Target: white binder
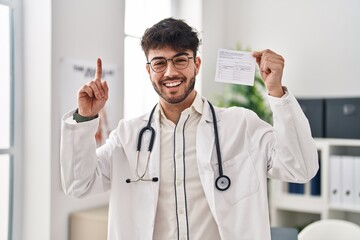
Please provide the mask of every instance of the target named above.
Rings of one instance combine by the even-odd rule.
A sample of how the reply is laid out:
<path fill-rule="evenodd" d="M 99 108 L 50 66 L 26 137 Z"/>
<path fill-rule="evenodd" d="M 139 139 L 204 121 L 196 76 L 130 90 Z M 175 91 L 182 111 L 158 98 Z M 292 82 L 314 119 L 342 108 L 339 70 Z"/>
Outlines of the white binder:
<path fill-rule="evenodd" d="M 344 206 L 353 206 L 355 202 L 355 180 L 354 182 L 355 176 L 355 166 L 354 157 L 352 156 L 343 156 L 342 159 L 342 188 L 341 194 L 342 202 Z"/>
<path fill-rule="evenodd" d="M 342 157 L 337 155 L 331 155 L 329 161 L 329 170 L 330 168 L 329 175 L 329 182 L 330 192 L 329 190 L 330 196 L 330 203 L 334 205 L 339 205 L 342 203 L 341 198 L 341 185 L 342 187 L 341 180 L 341 171 L 342 163 L 341 165 Z"/>
<path fill-rule="evenodd" d="M 355 204 L 359 209 L 360 207 L 360 157 L 354 157 L 355 169 L 355 200 Z"/>

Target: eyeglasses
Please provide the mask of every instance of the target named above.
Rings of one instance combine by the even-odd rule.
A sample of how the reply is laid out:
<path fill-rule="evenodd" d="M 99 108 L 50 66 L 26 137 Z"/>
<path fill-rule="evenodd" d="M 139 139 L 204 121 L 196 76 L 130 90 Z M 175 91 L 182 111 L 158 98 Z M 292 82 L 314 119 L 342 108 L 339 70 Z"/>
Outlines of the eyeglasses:
<path fill-rule="evenodd" d="M 172 62 L 174 67 L 179 70 L 182 70 L 188 67 L 190 58 L 191 59 L 193 59 L 193 57 L 189 57 L 185 55 L 181 55 L 170 59 L 167 59 L 163 57 L 158 57 L 154 58 L 149 62 L 146 63 L 149 64 L 152 70 L 157 73 L 160 73 L 166 70 L 168 61 L 171 60 Z"/>

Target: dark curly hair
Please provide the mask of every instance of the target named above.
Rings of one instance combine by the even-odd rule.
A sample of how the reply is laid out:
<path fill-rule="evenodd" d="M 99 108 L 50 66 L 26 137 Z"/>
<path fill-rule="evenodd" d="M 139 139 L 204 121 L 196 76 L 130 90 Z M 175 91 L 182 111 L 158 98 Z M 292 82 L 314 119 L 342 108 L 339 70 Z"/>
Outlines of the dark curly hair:
<path fill-rule="evenodd" d="M 143 36 L 141 40 L 141 45 L 146 57 L 148 56 L 149 50 L 153 49 L 157 49 L 165 47 L 169 47 L 177 51 L 191 50 L 195 58 L 200 42 L 197 31 L 184 22 L 183 20 L 171 18 L 166 18 L 157 23 L 150 28 L 146 29 Z"/>

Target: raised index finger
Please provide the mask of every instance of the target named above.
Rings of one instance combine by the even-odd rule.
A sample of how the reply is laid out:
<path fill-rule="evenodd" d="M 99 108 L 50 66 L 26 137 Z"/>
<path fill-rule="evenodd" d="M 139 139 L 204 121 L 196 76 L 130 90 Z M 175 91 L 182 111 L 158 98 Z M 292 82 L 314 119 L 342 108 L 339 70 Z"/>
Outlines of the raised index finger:
<path fill-rule="evenodd" d="M 96 71 L 95 76 L 95 80 L 99 80 L 100 81 L 102 77 L 102 62 L 100 58 L 97 59 Z"/>

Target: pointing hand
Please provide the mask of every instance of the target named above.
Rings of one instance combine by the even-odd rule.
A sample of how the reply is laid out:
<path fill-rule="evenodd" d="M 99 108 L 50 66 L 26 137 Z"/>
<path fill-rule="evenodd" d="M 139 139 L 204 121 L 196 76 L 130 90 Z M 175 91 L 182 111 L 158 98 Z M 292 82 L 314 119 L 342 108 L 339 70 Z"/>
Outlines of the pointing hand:
<path fill-rule="evenodd" d="M 81 116 L 88 117 L 96 116 L 104 106 L 108 98 L 108 87 L 106 81 L 101 79 L 102 77 L 102 62 L 100 58 L 98 58 L 96 68 L 95 79 L 82 86 L 78 91 L 78 106 L 79 112 L 78 112 Z"/>

